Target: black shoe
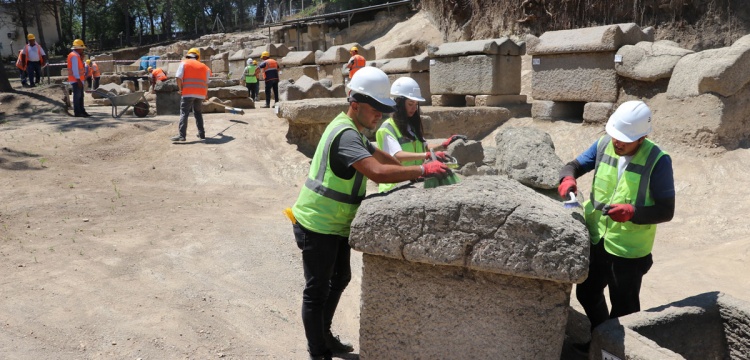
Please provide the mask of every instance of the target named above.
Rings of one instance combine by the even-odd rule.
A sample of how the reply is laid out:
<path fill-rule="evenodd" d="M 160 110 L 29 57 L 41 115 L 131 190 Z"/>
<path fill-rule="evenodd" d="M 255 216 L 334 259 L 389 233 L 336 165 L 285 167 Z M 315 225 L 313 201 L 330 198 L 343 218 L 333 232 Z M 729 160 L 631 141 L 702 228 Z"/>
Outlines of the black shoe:
<path fill-rule="evenodd" d="M 205 134 L 198 134 L 197 136 L 200 140 L 204 140 L 206 139 Z"/>
<path fill-rule="evenodd" d="M 334 336 L 329 330 L 324 336 L 324 338 L 326 345 L 333 354 L 349 353 L 354 351 L 353 345 L 347 342 L 342 342 L 339 336 Z"/>
<path fill-rule="evenodd" d="M 80 116 L 85 117 L 90 117 L 93 116 L 87 113 L 84 113 Z"/>
<path fill-rule="evenodd" d="M 178 135 L 173 137 L 169 140 L 174 141 L 185 141 L 185 137 L 181 136 L 182 135 Z"/>
<path fill-rule="evenodd" d="M 267 104 L 260 107 L 264 108 L 269 108 L 270 107 L 269 104 Z"/>
<path fill-rule="evenodd" d="M 312 360 L 332 360 L 332 359 L 331 355 L 321 355 L 313 356 L 315 355 L 310 355 L 309 359 Z"/>
<path fill-rule="evenodd" d="M 582 355 L 588 355 L 590 347 L 591 341 L 584 343 L 575 343 L 571 345 L 571 346 L 576 353 Z"/>

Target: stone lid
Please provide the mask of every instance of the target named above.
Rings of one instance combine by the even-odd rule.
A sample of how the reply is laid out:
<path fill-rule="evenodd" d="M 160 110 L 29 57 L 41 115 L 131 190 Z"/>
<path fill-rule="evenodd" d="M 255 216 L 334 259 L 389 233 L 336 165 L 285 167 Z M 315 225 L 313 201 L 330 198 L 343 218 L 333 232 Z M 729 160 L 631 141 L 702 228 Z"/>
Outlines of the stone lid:
<path fill-rule="evenodd" d="M 567 283 L 580 283 L 586 278 L 588 270 L 589 236 L 581 214 L 564 208 L 562 203 L 540 194 L 513 180 L 498 176 L 478 176 L 465 178 L 458 184 L 423 190 L 421 185 L 398 189 L 387 195 L 380 194 L 369 197 L 363 201 L 351 226 L 350 244 L 353 249 L 366 253 L 407 261 L 438 265 L 463 267 L 472 270 Z"/>
<path fill-rule="evenodd" d="M 653 34 L 644 33 L 636 24 L 627 23 L 567 30 L 551 31 L 546 32 L 539 37 L 528 35 L 526 40 L 527 54 L 532 55 L 544 55 L 574 53 L 603 52 L 614 51 L 625 45 L 633 45 L 641 41 L 653 40 Z"/>
<path fill-rule="evenodd" d="M 521 55 L 519 46 L 507 37 L 503 37 L 498 39 L 490 39 L 469 41 L 461 42 L 445 43 L 437 47 L 428 47 L 430 57 L 466 56 L 469 55 Z"/>
<path fill-rule="evenodd" d="M 346 63 L 351 56 L 349 52 L 350 47 L 349 49 L 344 46 L 333 46 L 326 50 L 321 57 L 316 59 L 316 63 L 319 65 L 336 64 Z"/>
<path fill-rule="evenodd" d="M 287 53 L 287 55 L 281 59 L 281 64 L 287 66 L 311 65 L 315 64 L 315 53 L 311 51 L 294 51 Z"/>
<path fill-rule="evenodd" d="M 379 68 L 387 74 L 389 74 L 429 71 L 429 59 L 426 54 L 422 54 L 422 55 L 411 57 L 390 59 L 390 61 L 384 62 Z"/>

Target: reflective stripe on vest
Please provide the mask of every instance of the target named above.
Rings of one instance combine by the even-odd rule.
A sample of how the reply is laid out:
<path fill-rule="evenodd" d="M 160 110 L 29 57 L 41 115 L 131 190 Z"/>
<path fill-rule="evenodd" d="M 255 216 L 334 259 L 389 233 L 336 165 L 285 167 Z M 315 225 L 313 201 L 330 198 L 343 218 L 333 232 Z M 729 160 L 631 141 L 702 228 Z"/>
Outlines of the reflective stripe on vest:
<path fill-rule="evenodd" d="M 358 54 L 352 57 L 354 61 L 353 62 L 349 72 L 349 78 L 352 78 L 357 71 L 362 68 L 366 66 L 366 61 L 364 57 Z"/>
<path fill-rule="evenodd" d="M 161 68 L 157 68 L 153 70 L 152 74 L 155 80 L 158 81 L 163 81 L 167 79 L 167 77 L 163 70 Z"/>
<path fill-rule="evenodd" d="M 426 147 L 424 143 L 418 139 L 412 140 L 402 135 L 392 118 L 385 120 L 376 133 L 376 140 L 379 148 L 383 149 L 386 139 L 386 135 L 389 135 L 398 141 L 401 147 L 402 151 L 415 153 L 426 152 Z M 398 184 L 386 183 L 381 183 L 378 185 L 380 193 L 381 192 L 389 191 Z M 417 165 L 422 165 L 425 160 L 413 160 L 411 161 L 403 161 L 402 165 L 406 166 Z"/>
<path fill-rule="evenodd" d="M 196 60 L 190 59 L 183 61 L 182 95 L 200 96 L 206 98 L 208 86 L 207 76 L 208 68 L 202 63 Z"/>
<path fill-rule="evenodd" d="M 351 179 L 343 179 L 335 175 L 330 165 L 330 152 L 333 141 L 344 131 L 357 130 L 353 122 L 345 113 L 341 113 L 328 125 L 318 144 L 311 165 L 308 177 L 292 210 L 295 217 L 300 224 L 307 229 L 322 234 L 330 234 L 349 237 L 351 223 L 366 192 L 366 182 L 363 174 L 357 171 Z M 358 132 L 364 144 L 366 139 Z"/>
<path fill-rule="evenodd" d="M 601 214 L 605 205 L 619 203 L 630 204 L 637 207 L 654 205 L 654 201 L 650 193 L 650 177 L 656 163 L 665 153 L 649 139 L 645 139 L 618 180 L 618 162 L 620 157 L 616 155 L 610 136 L 603 136 L 598 143 L 594 178 L 589 199 L 584 204 L 584 212 L 592 243 L 597 244 L 603 237 L 605 249 L 613 255 L 626 258 L 638 258 L 648 255 L 652 249 L 657 225 L 641 225 L 630 222 L 616 222 Z"/>
<path fill-rule="evenodd" d="M 255 75 L 255 71 L 257 70 L 257 66 L 255 65 L 250 65 L 246 67 L 245 82 L 250 84 L 257 83 L 258 81 L 257 77 Z"/>
<path fill-rule="evenodd" d="M 80 58 L 80 55 L 73 49 L 69 54 L 67 58 L 68 83 L 69 82 L 85 81 L 84 65 Z M 73 61 L 77 61 L 77 65 L 78 73 L 80 78 L 78 79 L 74 78 L 73 65 Z"/>

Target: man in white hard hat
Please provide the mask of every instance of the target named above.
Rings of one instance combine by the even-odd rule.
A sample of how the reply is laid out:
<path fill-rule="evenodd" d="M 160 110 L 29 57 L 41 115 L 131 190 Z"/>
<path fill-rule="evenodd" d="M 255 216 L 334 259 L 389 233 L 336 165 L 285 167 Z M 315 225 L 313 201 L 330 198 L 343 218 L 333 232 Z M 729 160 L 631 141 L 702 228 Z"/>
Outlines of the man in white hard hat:
<path fill-rule="evenodd" d="M 604 321 L 640 311 L 639 295 L 642 279 L 653 264 L 651 253 L 656 231 L 656 224 L 671 221 L 675 207 L 675 193 L 671 158 L 646 136 L 651 132 L 652 112 L 643 101 L 629 101 L 620 105 L 610 117 L 606 126 L 606 135 L 597 140 L 589 149 L 564 166 L 560 173 L 561 180 L 558 190 L 561 197 L 566 198 L 570 192 L 577 192 L 576 178 L 590 171 L 595 170 L 590 198 L 584 203 L 584 213 L 591 240 L 589 271 L 588 278 L 576 287 L 576 296 L 591 323 L 591 331 Z M 604 287 L 609 287 L 612 310 L 608 310 L 604 295 Z M 576 350 L 588 353 L 589 343 L 573 345 Z"/>
<path fill-rule="evenodd" d="M 358 71 L 348 85 L 350 105 L 346 113 L 339 114 L 325 129 L 313 157 L 308 177 L 290 213 L 297 246 L 302 250 L 303 267 L 306 284 L 303 293 L 302 316 L 310 359 L 331 359 L 332 354 L 352 352 L 354 347 L 331 333 L 331 325 L 338 302 L 351 277 L 349 236 L 351 223 L 365 194 L 367 178 L 379 183 L 392 183 L 445 174 L 447 167 L 439 162 L 432 162 L 424 165 L 402 166 L 397 159 L 373 146 L 361 132 L 366 128 L 374 131 L 383 113 L 393 112 L 395 103 L 389 96 L 390 83 L 386 74 L 374 67 L 367 67 Z"/>

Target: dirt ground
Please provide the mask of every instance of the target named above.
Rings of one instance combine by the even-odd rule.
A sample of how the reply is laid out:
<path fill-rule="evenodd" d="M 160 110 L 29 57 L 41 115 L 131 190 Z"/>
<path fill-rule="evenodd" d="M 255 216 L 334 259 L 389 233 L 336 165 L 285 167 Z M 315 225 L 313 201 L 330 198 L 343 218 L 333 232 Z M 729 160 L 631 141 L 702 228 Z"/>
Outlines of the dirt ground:
<path fill-rule="evenodd" d="M 0 293 L 0 359 L 306 359 L 307 354 L 300 314 L 303 279 L 300 256 L 288 221 L 280 211 L 294 203 L 311 161 L 286 140 L 287 123 L 268 109 L 247 110 L 246 115 L 206 114 L 207 142 L 197 142 L 195 125 L 191 117 L 186 143 L 173 144 L 168 139 L 177 133 L 178 116 L 110 117 L 110 107 L 86 106 L 92 118 L 71 118 L 60 111 L 62 95 L 58 89 L 40 88 L 16 94 L 0 94 Z M 721 291 L 750 302 L 750 220 L 750 189 L 745 185 L 750 177 L 750 148 L 720 153 L 696 149 L 684 144 L 661 142 L 658 131 L 651 137 L 673 156 L 678 204 L 674 221 L 659 226 L 654 253 L 655 264 L 643 283 L 642 308 L 647 309 L 708 291 Z M 602 134 L 603 127 L 570 122 L 537 122 L 521 117 L 502 126 L 536 126 L 552 135 L 558 155 L 567 163 Z M 334 332 L 354 342 L 356 350 L 346 359 L 357 359 L 361 273 L 361 254 L 353 252 L 353 279 L 341 302 L 334 323 Z M 582 192 L 589 192 L 590 174 L 579 181 Z M 494 133 L 483 139 L 484 146 L 494 146 Z M 396 46 L 398 41 L 382 40 L 385 45 Z M 581 311 L 574 298 L 570 306 Z"/>

